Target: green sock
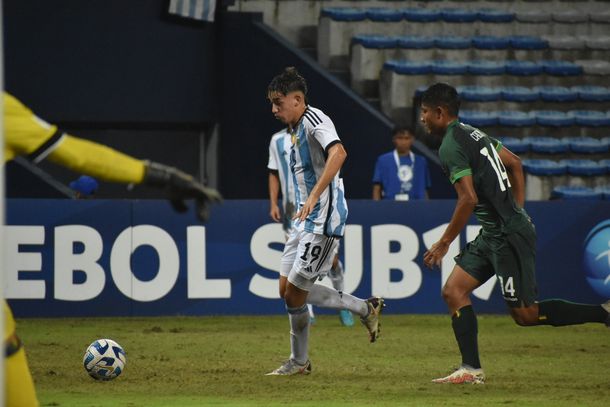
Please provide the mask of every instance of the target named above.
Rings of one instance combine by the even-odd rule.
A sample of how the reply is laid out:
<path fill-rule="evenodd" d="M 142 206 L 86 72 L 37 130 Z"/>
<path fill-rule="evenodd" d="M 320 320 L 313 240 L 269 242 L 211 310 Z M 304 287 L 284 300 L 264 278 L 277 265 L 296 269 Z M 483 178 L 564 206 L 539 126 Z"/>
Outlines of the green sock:
<path fill-rule="evenodd" d="M 462 357 L 462 363 L 476 369 L 481 368 L 478 350 L 478 342 L 477 338 L 478 332 L 477 320 L 471 304 L 456 311 L 452 317 L 452 325 L 454 332 Z"/>
<path fill-rule="evenodd" d="M 569 325 L 581 324 L 589 322 L 595 322 L 604 323 L 609 314 L 599 305 L 594 305 L 574 303 L 559 299 L 539 301 L 539 315 L 538 319 L 540 325 L 564 326 Z"/>

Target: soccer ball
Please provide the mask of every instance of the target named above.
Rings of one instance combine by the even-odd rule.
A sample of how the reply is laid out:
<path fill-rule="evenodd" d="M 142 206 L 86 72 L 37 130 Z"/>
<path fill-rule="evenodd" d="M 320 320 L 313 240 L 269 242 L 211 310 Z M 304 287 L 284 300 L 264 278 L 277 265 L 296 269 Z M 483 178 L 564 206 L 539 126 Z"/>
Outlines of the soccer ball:
<path fill-rule="evenodd" d="M 124 369 L 126 362 L 126 356 L 122 347 L 116 342 L 110 339 L 98 339 L 89 345 L 84 355 L 83 360 L 84 368 L 93 379 L 100 380 L 112 380 L 121 374 Z"/>

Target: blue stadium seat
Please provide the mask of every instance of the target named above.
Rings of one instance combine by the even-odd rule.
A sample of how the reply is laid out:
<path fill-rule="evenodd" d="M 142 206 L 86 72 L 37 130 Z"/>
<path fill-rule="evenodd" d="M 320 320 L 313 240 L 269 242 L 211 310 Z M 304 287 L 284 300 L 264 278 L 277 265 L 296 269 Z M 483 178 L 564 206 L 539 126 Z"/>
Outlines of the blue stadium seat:
<path fill-rule="evenodd" d="M 556 185 L 565 183 L 565 179 L 567 171 L 566 165 L 555 161 L 546 159 L 524 159 L 522 162 L 525 173 L 526 182 L 525 187 L 526 200 L 545 200 L 550 198 L 552 189 Z"/>
<path fill-rule="evenodd" d="M 427 74 L 432 72 L 432 63 L 429 61 L 416 61 L 394 60 L 390 60 L 385 62 L 383 68 L 385 69 L 389 69 L 399 74 L 416 75 L 422 75 Z"/>
<path fill-rule="evenodd" d="M 526 172 L 533 175 L 544 176 L 563 175 L 567 173 L 567 168 L 565 164 L 557 162 L 552 160 L 544 159 L 523 159 L 522 162 L 523 167 Z"/>
<path fill-rule="evenodd" d="M 535 110 L 529 113 L 535 117 L 538 125 L 543 126 L 558 127 L 571 126 L 575 124 L 575 118 L 562 111 L 548 110 Z"/>
<path fill-rule="evenodd" d="M 567 114 L 575 119 L 575 123 L 582 126 L 593 127 L 610 126 L 610 116 L 605 112 L 596 111 L 590 110 L 570 110 Z"/>
<path fill-rule="evenodd" d="M 523 154 L 529 152 L 530 148 L 530 144 L 529 140 L 525 138 L 507 137 L 500 137 L 499 139 L 505 147 L 515 154 Z"/>
<path fill-rule="evenodd" d="M 472 60 L 468 62 L 468 72 L 473 75 L 500 75 L 504 73 L 506 68 L 504 62 L 499 62 L 484 60 Z"/>
<path fill-rule="evenodd" d="M 605 102 L 610 101 L 610 91 L 607 87 L 586 85 L 582 85 L 580 86 L 574 86 L 571 88 L 573 91 L 578 93 L 579 99 L 583 101 L 594 102 Z"/>
<path fill-rule="evenodd" d="M 516 102 L 533 102 L 539 100 L 540 96 L 538 92 L 530 88 L 525 87 L 521 86 L 506 86 L 501 88 L 502 98 L 507 101 Z"/>
<path fill-rule="evenodd" d="M 435 44 L 437 48 L 444 49 L 466 49 L 470 48 L 472 44 L 472 40 L 470 37 L 456 36 L 436 36 L 435 39 Z"/>
<path fill-rule="evenodd" d="M 362 34 L 357 34 L 352 37 L 352 42 L 356 44 L 360 44 L 366 48 L 381 49 L 385 49 L 396 48 L 397 44 L 397 38 L 395 37 L 384 35 Z"/>
<path fill-rule="evenodd" d="M 435 47 L 435 37 L 429 36 L 407 35 L 395 37 L 397 38 L 397 44 L 400 48 L 411 49 L 429 49 Z"/>
<path fill-rule="evenodd" d="M 559 162 L 566 165 L 568 173 L 572 175 L 585 176 L 594 176 L 605 175 L 607 171 L 606 166 L 598 162 L 592 160 L 584 159 L 564 159 Z"/>
<path fill-rule="evenodd" d="M 517 127 L 521 127 L 532 126 L 536 124 L 536 117 L 532 116 L 525 112 L 520 111 L 506 110 L 496 112 L 498 117 L 498 123 L 503 126 Z"/>
<path fill-rule="evenodd" d="M 600 164 L 605 165 L 608 173 L 610 173 L 610 159 L 603 159 L 599 161 Z M 609 146 L 610 148 L 610 145 Z"/>
<path fill-rule="evenodd" d="M 321 11 L 321 16 L 325 16 L 329 17 L 333 20 L 338 21 L 364 21 L 367 17 L 367 13 L 365 9 L 355 8 L 338 7 L 334 8 L 323 8 Z"/>
<path fill-rule="evenodd" d="M 578 100 L 578 94 L 571 89 L 566 87 L 556 86 L 537 86 L 532 88 L 539 93 L 542 100 L 549 102 L 572 102 Z"/>
<path fill-rule="evenodd" d="M 536 153 L 549 154 L 558 154 L 567 153 L 569 150 L 569 144 L 566 140 L 549 137 L 526 137 L 525 139 L 529 142 L 531 151 Z"/>
<path fill-rule="evenodd" d="M 485 86 L 478 86 L 472 85 L 470 86 L 458 86 L 457 89 L 461 99 L 465 101 L 482 102 L 497 101 L 501 99 L 501 92 L 497 88 L 493 88 Z"/>
<path fill-rule="evenodd" d="M 404 18 L 408 21 L 415 22 L 435 22 L 441 20 L 441 12 L 437 9 L 410 8 L 402 9 Z"/>
<path fill-rule="evenodd" d="M 559 76 L 568 76 L 581 75 L 583 72 L 583 66 L 567 61 L 562 61 L 548 60 L 546 61 L 540 61 L 540 63 L 543 67 L 544 71 L 549 74 Z"/>
<path fill-rule="evenodd" d="M 474 110 L 460 110 L 459 115 L 460 121 L 475 127 L 480 127 L 493 126 L 497 124 L 498 118 L 495 112 L 490 112 Z"/>
<path fill-rule="evenodd" d="M 506 62 L 506 72 L 513 75 L 524 76 L 538 75 L 543 73 L 544 67 L 540 64 L 530 61 L 526 61 L 510 60 Z"/>
<path fill-rule="evenodd" d="M 479 16 L 477 11 L 464 9 L 454 8 L 446 8 L 441 10 L 441 16 L 443 21 L 447 22 L 462 23 L 469 22 L 473 22 L 477 20 Z"/>
<path fill-rule="evenodd" d="M 509 38 L 505 37 L 492 36 L 488 35 L 481 36 L 472 36 L 472 44 L 475 48 L 482 49 L 494 50 L 505 49 L 509 48 L 510 44 Z"/>
<path fill-rule="evenodd" d="M 516 15 L 512 12 L 503 10 L 495 9 L 477 9 L 478 15 L 478 19 L 483 22 L 492 23 L 505 23 L 514 21 Z"/>
<path fill-rule="evenodd" d="M 605 141 L 598 139 L 590 137 L 569 137 L 568 140 L 570 146 L 570 150 L 575 153 L 593 154 L 604 153 L 608 151 L 610 147 Z"/>
<path fill-rule="evenodd" d="M 519 35 L 515 36 L 506 37 L 509 41 L 510 46 L 514 49 L 531 50 L 540 50 L 547 49 L 549 46 L 548 41 L 538 37 L 530 36 Z"/>
<path fill-rule="evenodd" d="M 432 62 L 432 72 L 436 74 L 443 75 L 462 75 L 468 73 L 468 63 L 464 62 L 457 62 L 445 60 L 437 60 Z"/>
<path fill-rule="evenodd" d="M 388 8 L 367 8 L 366 11 L 367 18 L 372 21 L 381 22 L 395 22 L 402 21 L 404 17 L 404 14 L 401 10 Z"/>
<path fill-rule="evenodd" d="M 552 198 L 556 199 L 577 200 L 597 200 L 602 199 L 602 193 L 595 190 L 591 188 L 583 186 L 557 186 L 553 188 L 552 194 Z"/>

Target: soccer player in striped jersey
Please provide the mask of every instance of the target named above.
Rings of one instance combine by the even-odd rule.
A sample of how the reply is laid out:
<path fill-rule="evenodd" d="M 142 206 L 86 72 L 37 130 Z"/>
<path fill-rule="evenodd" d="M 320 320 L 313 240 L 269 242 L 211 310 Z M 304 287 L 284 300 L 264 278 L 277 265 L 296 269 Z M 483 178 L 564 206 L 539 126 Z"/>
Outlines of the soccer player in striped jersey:
<path fill-rule="evenodd" d="M 270 203 L 270 215 L 273 220 L 277 222 L 282 222 L 283 228 L 287 239 L 292 228 L 292 218 L 295 213 L 295 195 L 294 186 L 289 168 L 289 161 L 291 142 L 291 138 L 287 129 L 283 129 L 272 136 L 269 147 L 269 159 L 268 163 L 269 175 L 268 180 Z M 339 244 L 333 254 L 333 261 L 331 269 L 328 274 L 334 288 L 341 293 L 344 289 L 344 269 L 338 255 Z M 346 309 L 339 310 L 340 319 L 343 325 L 350 326 L 354 324 L 352 313 Z M 308 304 L 308 309 L 310 317 L 310 322 L 313 324 L 315 320 L 312 304 Z M 282 197 L 282 209 L 281 211 L 278 202 L 280 190 Z"/>
<path fill-rule="evenodd" d="M 477 320 L 470 299 L 470 293 L 493 276 L 497 275 L 503 297 L 515 322 L 522 326 L 548 325 L 561 326 L 594 322 L 610 325 L 610 301 L 600 305 L 577 304 L 558 299 L 536 301 L 537 289 L 535 275 L 536 235 L 534 225 L 523 207 L 525 199 L 523 170 L 520 159 L 499 142 L 478 129 L 459 122 L 458 115 L 460 102 L 456 90 L 448 84 L 438 83 L 425 90 L 421 100 L 421 120 L 429 133 L 442 139 L 439 155 L 443 169 L 456 190 L 458 197 L 453 217 L 441 238 L 424 255 L 424 263 L 429 267 L 440 265 L 452 242 L 466 225 L 473 212 L 483 227 L 473 242 L 469 242 L 455 259 L 456 263 L 441 292 L 452 316 L 452 325 L 462 358 L 462 365 L 450 375 L 433 380 L 433 382 L 457 384 L 466 383 L 481 384 L 486 380 L 479 360 Z"/>
<path fill-rule="evenodd" d="M 384 305 L 383 299 L 374 297 L 364 300 L 322 285 L 313 283 L 330 271 L 333 257 L 331 256 L 344 232 L 347 215 L 347 207 L 342 182 L 338 175 L 347 155 L 331 120 L 320 110 L 308 105 L 306 100 L 307 88 L 306 81 L 292 66 L 273 78 L 267 89 L 267 95 L 272 107 L 273 116 L 288 126 L 290 137 L 290 168 L 295 188 L 296 213 L 293 219 L 294 227 L 284 247 L 280 270 L 280 294 L 285 301 L 291 328 L 290 336 L 291 354 L 287 361 L 268 375 L 284 375 L 307 374 L 311 373 L 311 364 L 308 355 L 309 319 L 307 304 L 339 310 L 348 309 L 359 316 L 369 333 L 369 342 L 373 342 L 379 337 L 379 316 Z"/>
<path fill-rule="evenodd" d="M 220 202 L 221 196 L 216 190 L 203 186 L 191 176 L 172 167 L 137 159 L 100 144 L 75 137 L 64 132 L 56 126 L 48 123 L 38 117 L 15 97 L 5 92 L 3 94 L 4 114 L 4 163 L 18 156 L 24 156 L 36 164 L 46 158 L 55 163 L 80 173 L 91 175 L 106 181 L 129 184 L 147 184 L 165 189 L 176 211 L 187 211 L 184 199 L 195 199 L 197 216 L 202 220 L 207 220 L 209 203 Z M 10 406 L 33 407 L 39 405 L 22 343 L 15 330 L 16 326 L 12 313 L 7 303 L 3 300 L 4 326 L 5 384 L 6 394 L 5 405 Z"/>

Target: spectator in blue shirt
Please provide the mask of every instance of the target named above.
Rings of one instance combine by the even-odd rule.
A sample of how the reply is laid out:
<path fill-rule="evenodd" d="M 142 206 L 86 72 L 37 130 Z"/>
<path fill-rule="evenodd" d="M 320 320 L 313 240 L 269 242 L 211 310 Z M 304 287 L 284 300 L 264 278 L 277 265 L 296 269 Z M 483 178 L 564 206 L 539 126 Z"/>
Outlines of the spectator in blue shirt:
<path fill-rule="evenodd" d="M 431 187 L 431 179 L 426 158 L 420 155 L 414 154 L 411 150 L 414 139 L 414 133 L 412 129 L 400 127 L 393 130 L 392 139 L 395 149 L 378 157 L 373 178 L 373 193 L 372 197 L 374 200 L 389 199 L 403 201 L 428 198 L 427 190 Z"/>

